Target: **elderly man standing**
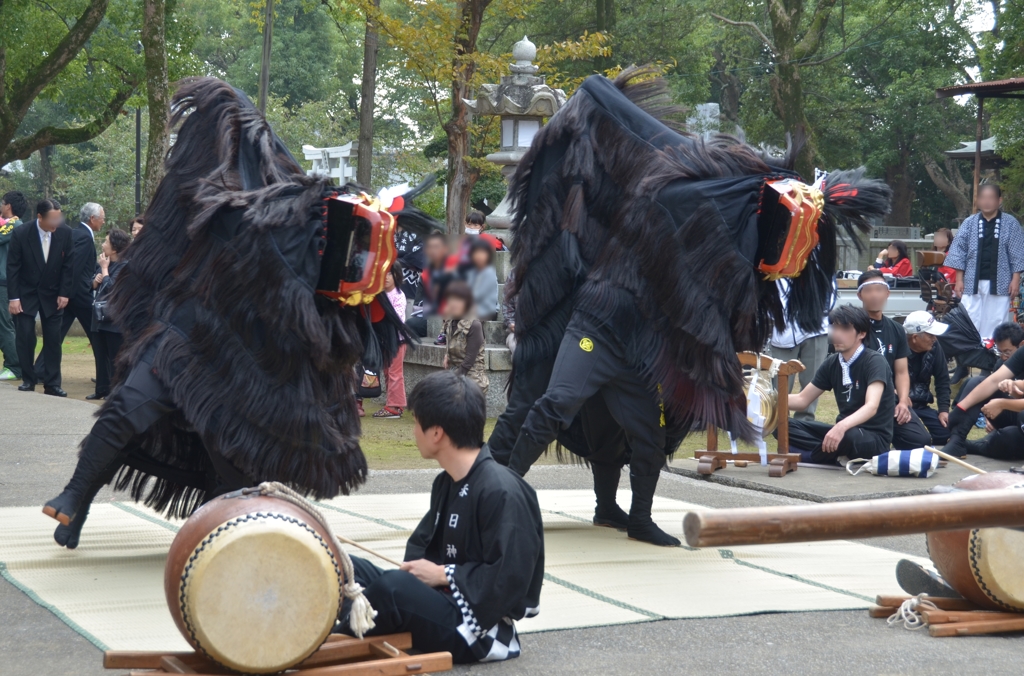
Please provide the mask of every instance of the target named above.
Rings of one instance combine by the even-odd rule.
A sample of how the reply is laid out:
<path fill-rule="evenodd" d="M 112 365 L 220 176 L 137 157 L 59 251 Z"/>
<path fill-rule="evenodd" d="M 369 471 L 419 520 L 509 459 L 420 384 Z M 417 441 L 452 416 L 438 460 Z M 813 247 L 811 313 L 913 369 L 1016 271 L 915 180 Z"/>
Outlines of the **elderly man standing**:
<path fill-rule="evenodd" d="M 1011 215 L 1001 211 L 1001 190 L 997 184 L 981 184 L 978 189 L 977 198 L 978 212 L 965 219 L 951 245 L 944 264 L 956 271 L 957 279 L 955 289 L 983 340 L 992 337 L 995 327 L 1008 320 L 1010 303 L 1019 293 L 1021 273 L 1024 269 L 1024 234 L 1018 221 Z"/>
<path fill-rule="evenodd" d="M 67 307 L 63 314 L 60 337 L 62 344 L 76 318 L 92 344 L 93 282 L 97 272 L 97 258 L 95 235 L 105 223 L 105 213 L 103 207 L 96 203 L 86 203 L 81 208 L 79 214 L 79 223 L 71 227 L 74 250 L 73 286 Z M 45 372 L 45 357 L 41 353 L 35 364 L 36 373 Z M 89 394 L 86 399 L 96 399 L 95 394 Z"/>

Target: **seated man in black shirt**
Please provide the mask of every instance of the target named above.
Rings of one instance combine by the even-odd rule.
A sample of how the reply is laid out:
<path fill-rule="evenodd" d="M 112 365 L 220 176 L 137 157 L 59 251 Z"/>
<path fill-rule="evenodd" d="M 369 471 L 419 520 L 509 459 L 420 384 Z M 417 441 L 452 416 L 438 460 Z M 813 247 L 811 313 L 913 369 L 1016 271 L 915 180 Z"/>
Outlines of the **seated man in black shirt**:
<path fill-rule="evenodd" d="M 967 453 L 1008 460 L 1024 459 L 1024 412 L 1024 358 L 1024 349 L 1017 349 L 998 370 L 986 378 L 972 378 L 965 386 L 949 417 L 951 437 L 943 450 L 954 455 Z M 980 413 L 987 418 L 990 434 L 978 441 L 968 441 L 967 436 Z"/>
<path fill-rule="evenodd" d="M 990 400 L 984 404 L 988 409 L 984 412 L 986 432 L 990 433 L 1008 426 L 1017 424 L 1017 411 L 1007 408 L 1008 403 L 1006 395 L 1001 392 L 996 392 Z M 1010 358 L 1024 342 L 1024 328 L 1014 322 L 1007 322 L 997 326 L 993 333 L 993 340 L 1002 362 L 1007 362 Z M 970 377 L 959 390 L 955 403 L 959 403 L 988 377 L 983 375 Z"/>
<path fill-rule="evenodd" d="M 415 418 L 414 436 L 422 457 L 436 460 L 444 470 L 433 483 L 429 510 L 409 539 L 401 570 L 384 571 L 365 560 L 352 556 L 355 577 L 377 614 L 371 636 L 411 631 L 414 649 L 427 652 L 450 651 L 456 663 L 499 661 L 519 657 L 520 647 L 514 621 L 537 614 L 544 572 L 543 529 L 536 493 L 518 474 L 494 461 L 482 440 L 486 416 L 484 395 L 467 377 L 445 371 L 425 377 L 410 394 L 408 404 Z M 348 628 L 347 605 L 343 608 L 341 628 Z"/>
<path fill-rule="evenodd" d="M 950 386 L 947 362 L 943 351 L 936 337 L 945 333 L 949 325 L 936 321 L 928 311 L 915 311 L 908 315 L 903 325 L 910 353 L 908 364 L 910 383 L 910 398 L 913 409 L 928 430 L 934 444 L 943 445 L 949 440 L 948 415 L 950 403 Z M 933 402 L 937 403 L 937 409 L 929 406 Z M 931 389 L 933 379 L 935 394 Z"/>
<path fill-rule="evenodd" d="M 892 445 L 899 450 L 917 449 L 932 443 L 931 436 L 913 408 L 910 398 L 910 380 L 908 362 L 910 351 L 903 327 L 883 313 L 889 294 L 889 287 L 881 272 L 874 270 L 863 273 L 858 280 L 858 296 L 870 319 L 871 333 L 865 345 L 881 354 L 887 362 L 890 370 L 890 381 L 896 393 L 896 405 L 894 411 L 895 424 L 893 428 Z"/>
<path fill-rule="evenodd" d="M 869 318 L 862 308 L 844 305 L 832 310 L 829 315 L 829 333 L 836 352 L 825 359 L 812 380 L 800 393 L 789 398 L 789 411 L 803 411 L 827 389 L 834 392 L 839 412 L 834 426 L 814 421 L 791 419 L 789 423 L 789 435 L 792 452 L 801 452 L 805 461 L 820 464 L 836 464 L 836 457 L 869 458 L 888 451 L 893 434 L 895 397 L 886 360 L 868 346 L 872 340 Z"/>

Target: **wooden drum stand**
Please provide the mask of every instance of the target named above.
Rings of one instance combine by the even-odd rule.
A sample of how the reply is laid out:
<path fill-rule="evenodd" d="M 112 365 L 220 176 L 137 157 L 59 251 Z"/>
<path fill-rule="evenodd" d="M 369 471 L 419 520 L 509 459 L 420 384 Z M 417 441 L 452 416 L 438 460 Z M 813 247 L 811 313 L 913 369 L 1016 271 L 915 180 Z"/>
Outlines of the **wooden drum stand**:
<path fill-rule="evenodd" d="M 778 370 L 777 414 L 778 418 L 777 452 L 769 455 L 768 469 L 770 477 L 783 477 L 789 472 L 797 470 L 800 454 L 789 453 L 788 420 L 789 378 L 805 370 L 805 366 L 798 360 L 792 360 L 781 364 Z M 711 475 L 717 469 L 725 468 L 728 461 L 738 461 L 737 466 L 745 466 L 749 463 L 760 463 L 761 457 L 759 453 L 737 453 L 718 451 L 718 430 L 709 426 L 707 433 L 707 449 L 695 451 L 694 457 L 698 460 L 698 474 Z M 773 361 L 770 357 L 749 352 L 737 353 L 738 360 L 741 365 L 767 371 L 771 369 Z"/>
<path fill-rule="evenodd" d="M 452 669 L 452 655 L 446 651 L 412 656 L 403 651 L 412 647 L 411 633 L 402 633 L 361 639 L 334 634 L 314 653 L 292 670 L 284 672 L 285 676 L 401 676 L 446 671 Z M 176 674 L 219 675 L 236 673 L 218 665 L 202 654 L 194 651 L 172 653 L 137 651 L 105 651 L 104 656 L 104 667 L 108 669 L 130 669 L 130 676 L 151 676 L 170 673 Z"/>

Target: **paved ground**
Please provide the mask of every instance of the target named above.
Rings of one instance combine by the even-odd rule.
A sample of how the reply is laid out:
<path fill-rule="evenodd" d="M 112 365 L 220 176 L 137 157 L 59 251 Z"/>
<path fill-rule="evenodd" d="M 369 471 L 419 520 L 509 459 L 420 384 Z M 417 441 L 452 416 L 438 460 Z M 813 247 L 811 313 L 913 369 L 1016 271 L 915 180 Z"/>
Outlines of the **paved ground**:
<path fill-rule="evenodd" d="M 979 637 L 935 640 L 922 633 L 885 628 L 883 621 L 869 619 L 863 611 L 759 615 L 747 617 L 669 621 L 604 628 L 552 632 L 524 636 L 524 656 L 509 663 L 456 668 L 455 673 L 503 675 L 602 674 L 613 676 L 632 674 L 898 674 L 1020 674 L 1021 637 Z M 77 442 L 89 428 L 94 407 L 88 403 L 17 392 L 13 386 L 0 383 L 0 506 L 38 505 L 61 489 L 73 469 Z M 98 650 L 6 582 L 0 580 L 0 675 L 103 675 Z M 798 503 L 792 498 L 696 480 L 664 473 L 658 494 L 712 507 L 750 506 Z M 426 492 L 434 472 L 419 470 L 374 472 L 364 491 L 374 493 Z M 580 467 L 537 467 L 527 478 L 538 488 L 589 488 L 589 473 Z M 903 552 L 924 556 L 923 536 L 879 538 L 868 543 Z M 103 491 L 100 500 L 111 500 L 110 491 Z M 728 593 L 728 579 L 722 579 L 722 592 Z"/>

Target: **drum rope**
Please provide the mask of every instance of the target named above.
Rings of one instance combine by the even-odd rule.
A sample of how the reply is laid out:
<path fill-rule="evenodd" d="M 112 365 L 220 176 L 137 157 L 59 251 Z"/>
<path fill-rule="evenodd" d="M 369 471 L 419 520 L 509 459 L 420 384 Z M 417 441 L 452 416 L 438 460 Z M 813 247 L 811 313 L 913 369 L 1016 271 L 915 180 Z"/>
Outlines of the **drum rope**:
<path fill-rule="evenodd" d="M 350 627 L 355 635 L 360 639 L 375 626 L 374 619 L 377 614 L 363 593 L 363 587 L 356 582 L 351 560 L 340 544 L 343 539 L 336 535 L 323 514 L 309 501 L 300 494 L 280 482 L 264 482 L 254 488 L 243 489 L 242 494 L 258 493 L 267 496 L 273 496 L 295 505 L 306 511 L 316 519 L 330 538 L 338 544 L 345 581 L 342 594 L 352 602 L 349 618 Z M 367 549 L 349 540 L 344 540 L 350 544 Z"/>
<path fill-rule="evenodd" d="M 909 598 L 903 602 L 897 612 L 887 619 L 887 625 L 891 627 L 902 622 L 904 628 L 911 630 L 918 630 L 924 628 L 929 623 L 920 610 L 936 610 L 939 608 L 935 604 L 925 598 L 924 594 Z"/>

